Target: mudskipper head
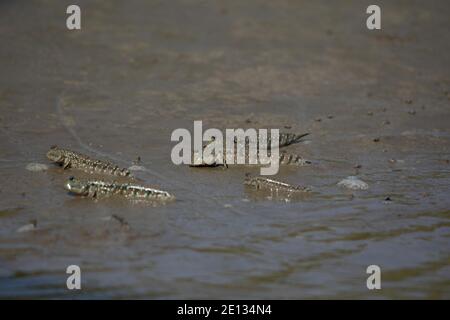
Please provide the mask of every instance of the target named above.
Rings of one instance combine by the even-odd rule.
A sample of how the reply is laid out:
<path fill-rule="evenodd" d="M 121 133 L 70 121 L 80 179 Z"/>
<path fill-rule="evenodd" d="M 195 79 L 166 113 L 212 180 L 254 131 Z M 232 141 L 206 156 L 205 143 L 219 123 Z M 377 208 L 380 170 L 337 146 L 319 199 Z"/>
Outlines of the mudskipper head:
<path fill-rule="evenodd" d="M 69 179 L 64 185 L 67 190 L 72 193 L 79 195 L 87 195 L 88 193 L 88 188 L 87 184 L 82 182 L 83 181 L 78 180 L 74 177 L 73 176 L 69 178 Z"/>
<path fill-rule="evenodd" d="M 62 163 L 64 160 L 64 156 L 63 151 L 56 146 L 52 146 L 46 155 L 48 159 L 54 162 L 58 163 Z"/>

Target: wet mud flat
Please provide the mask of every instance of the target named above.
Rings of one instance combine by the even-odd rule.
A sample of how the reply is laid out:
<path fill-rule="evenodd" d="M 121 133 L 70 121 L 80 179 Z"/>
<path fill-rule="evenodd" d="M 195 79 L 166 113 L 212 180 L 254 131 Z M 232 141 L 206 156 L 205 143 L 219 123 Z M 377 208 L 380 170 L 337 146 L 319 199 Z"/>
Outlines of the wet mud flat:
<path fill-rule="evenodd" d="M 450 298 L 450 171 L 449 42 L 448 1 L 382 1 L 382 31 L 372 32 L 365 28 L 365 8 L 371 3 L 358 1 L 262 1 L 229 1 L 218 4 L 189 1 L 159 2 L 79 1 L 83 13 L 82 30 L 74 32 L 65 29 L 65 5 L 58 1 L 3 1 L 0 5 L 0 173 L 0 298 L 343 298 Z M 313 194 L 291 201 L 269 198 L 242 184 L 247 173 L 258 175 L 259 168 L 233 166 L 225 170 L 172 165 L 170 157 L 172 131 L 179 127 L 192 130 L 193 120 L 203 120 L 204 128 L 279 128 L 283 131 L 312 134 L 288 149 L 314 162 L 306 167 L 282 167 L 276 178 L 291 184 L 312 186 Z M 95 201 L 69 195 L 62 185 L 74 172 L 51 164 L 44 155 L 53 144 L 130 167 L 139 156 L 141 170 L 133 172 L 142 183 L 163 188 L 176 195 L 177 201 L 164 205 L 151 205 L 118 199 Z M 82 268 L 82 291 L 67 291 L 65 269 L 74 263 Z M 382 268 L 382 290 L 368 291 L 366 268 L 374 264 Z M 368 190 L 349 190 L 336 184 L 347 176 L 356 176 L 368 184 Z M 28 171 L 30 163 L 46 164 L 41 171 Z"/>

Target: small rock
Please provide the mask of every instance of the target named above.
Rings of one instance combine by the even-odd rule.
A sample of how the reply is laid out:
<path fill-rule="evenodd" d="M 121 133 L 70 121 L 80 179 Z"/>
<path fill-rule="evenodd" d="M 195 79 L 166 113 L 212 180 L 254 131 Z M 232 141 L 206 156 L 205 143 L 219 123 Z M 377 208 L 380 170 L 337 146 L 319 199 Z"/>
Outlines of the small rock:
<path fill-rule="evenodd" d="M 48 170 L 48 166 L 46 164 L 36 163 L 30 163 L 26 165 L 26 170 L 34 172 L 39 172 Z"/>
<path fill-rule="evenodd" d="M 145 167 L 137 165 L 133 165 L 129 167 L 128 170 L 133 171 L 145 171 Z"/>
<path fill-rule="evenodd" d="M 404 103 L 408 104 L 412 104 L 413 100 L 412 99 L 408 99 L 404 101 L 406 102 Z"/>
<path fill-rule="evenodd" d="M 370 111 L 366 113 L 368 114 L 366 115 L 373 116 L 374 113 L 371 111 Z"/>
<path fill-rule="evenodd" d="M 317 122 L 321 122 L 323 120 L 320 118 L 315 118 L 316 123 Z"/>
<path fill-rule="evenodd" d="M 382 122 L 382 125 L 390 125 L 390 121 L 388 120 L 386 120 Z"/>
<path fill-rule="evenodd" d="M 387 204 L 392 202 L 392 198 L 391 200 L 390 196 L 387 196 L 387 198 L 386 196 L 383 202 L 383 203 Z"/>
<path fill-rule="evenodd" d="M 284 128 L 286 129 L 290 129 L 293 127 L 289 125 L 285 125 Z"/>
<path fill-rule="evenodd" d="M 24 225 L 17 229 L 16 232 L 20 233 L 25 232 L 34 231 L 37 227 L 37 222 L 36 220 L 32 220 L 29 224 Z"/>
<path fill-rule="evenodd" d="M 353 167 L 356 169 L 358 169 L 362 168 L 362 165 L 361 164 L 357 164 Z"/>
<path fill-rule="evenodd" d="M 348 176 L 348 177 L 342 180 L 337 184 L 338 186 L 347 188 L 353 190 L 367 190 L 369 187 L 369 185 L 365 182 L 359 179 L 358 177 L 354 176 Z"/>
<path fill-rule="evenodd" d="M 415 115 L 416 113 L 416 111 L 412 109 L 407 112 L 411 115 Z"/>
<path fill-rule="evenodd" d="M 332 119 L 335 117 L 332 115 L 328 115 L 327 117 L 328 119 Z"/>
<path fill-rule="evenodd" d="M 141 158 L 142 157 L 138 156 L 137 157 L 133 162 L 134 165 L 137 165 L 141 163 Z"/>
<path fill-rule="evenodd" d="M 373 142 L 379 142 L 380 140 L 380 138 L 378 137 L 376 138 L 375 139 L 374 137 Z"/>

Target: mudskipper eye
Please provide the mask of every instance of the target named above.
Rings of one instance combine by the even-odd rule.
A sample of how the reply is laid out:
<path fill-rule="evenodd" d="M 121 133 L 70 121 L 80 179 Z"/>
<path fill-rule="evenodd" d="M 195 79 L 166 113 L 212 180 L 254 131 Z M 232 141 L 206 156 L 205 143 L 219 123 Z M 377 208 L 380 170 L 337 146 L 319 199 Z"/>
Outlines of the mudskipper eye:
<path fill-rule="evenodd" d="M 71 181 L 72 181 L 76 178 L 74 176 L 70 176 L 69 179 Z"/>

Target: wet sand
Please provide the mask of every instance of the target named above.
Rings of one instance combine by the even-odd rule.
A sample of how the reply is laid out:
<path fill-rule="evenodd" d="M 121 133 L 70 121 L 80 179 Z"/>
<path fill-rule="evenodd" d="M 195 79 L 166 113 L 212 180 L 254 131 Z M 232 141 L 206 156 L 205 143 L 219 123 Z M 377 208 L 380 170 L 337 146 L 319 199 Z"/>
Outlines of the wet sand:
<path fill-rule="evenodd" d="M 369 31 L 365 27 L 367 1 L 229 1 L 218 4 L 192 1 L 78 1 L 82 9 L 82 31 L 67 31 L 65 24 L 66 4 L 60 1 L 1 1 L 0 8 L 0 298 L 142 298 L 161 299 L 184 298 L 396 298 L 450 298 L 450 146 L 449 1 L 382 1 L 382 31 Z M 180 127 L 192 130 L 193 120 L 203 120 L 204 128 L 277 128 L 291 132 L 311 132 L 303 143 L 286 148 L 315 162 L 311 167 L 282 168 L 276 178 L 293 184 L 313 186 L 314 195 L 292 202 L 267 200 L 242 185 L 246 173 L 258 173 L 258 168 L 238 167 L 207 169 L 173 165 L 170 158 L 172 130 Z M 44 156 L 50 146 L 54 144 L 129 167 L 139 155 L 144 170 L 135 173 L 145 184 L 158 186 L 175 194 L 178 201 L 160 207 L 117 200 L 97 202 L 68 195 L 62 183 L 75 172 L 52 165 Z M 82 290 L 77 292 L 66 290 L 66 266 L 75 264 L 82 268 Z M 374 263 L 382 269 L 382 290 L 368 291 L 366 268 Z M 351 191 L 336 186 L 341 179 L 354 174 L 369 184 L 369 190 Z M 36 172 L 25 169 L 29 163 L 48 164 L 49 170 Z M 31 223 L 35 228 L 17 229 Z M 123 218 L 127 226 L 111 215 Z"/>

